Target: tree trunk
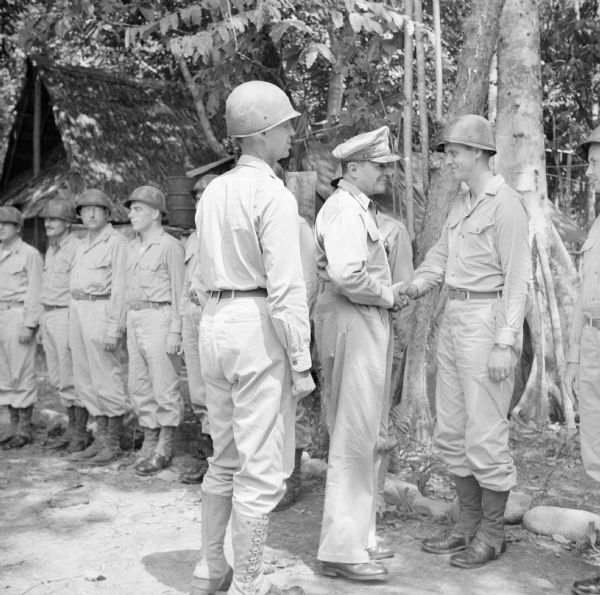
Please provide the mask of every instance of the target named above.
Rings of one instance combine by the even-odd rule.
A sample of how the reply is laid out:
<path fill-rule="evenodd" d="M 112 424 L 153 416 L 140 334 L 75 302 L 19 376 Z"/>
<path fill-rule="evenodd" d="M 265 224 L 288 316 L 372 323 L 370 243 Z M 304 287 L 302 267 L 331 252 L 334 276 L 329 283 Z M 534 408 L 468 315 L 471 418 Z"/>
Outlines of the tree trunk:
<path fill-rule="evenodd" d="M 488 76 L 491 59 L 495 49 L 499 28 L 499 22 L 504 0 L 473 0 L 471 13 L 464 26 L 464 42 L 458 61 L 458 69 L 454 93 L 445 119 L 450 120 L 461 114 L 483 112 L 488 90 Z M 392 416 L 393 420 L 402 420 L 403 424 L 395 424 L 396 432 L 400 439 L 409 427 L 411 436 L 422 443 L 429 443 L 432 435 L 432 415 L 428 394 L 428 353 L 435 353 L 435 312 L 439 291 L 434 291 L 417 302 L 415 323 L 409 334 L 407 357 L 407 375 L 400 404 L 396 406 Z M 417 262 L 421 262 L 426 252 L 438 239 L 451 202 L 458 191 L 458 185 L 447 166 L 443 166 L 432 177 L 422 230 L 417 247 Z"/>
<path fill-rule="evenodd" d="M 429 185 L 429 131 L 426 89 L 425 56 L 423 34 L 423 17 L 422 0 L 415 0 L 414 4 L 415 22 L 415 39 L 417 63 L 417 92 L 419 113 L 421 150 L 421 168 L 423 191 L 427 193 Z"/>
<path fill-rule="evenodd" d="M 415 237 L 414 214 L 413 151 L 412 139 L 413 129 L 413 46 L 412 23 L 413 5 L 412 0 L 405 0 L 405 11 L 407 18 L 404 25 L 404 94 L 403 117 L 403 145 L 404 159 L 406 215 L 407 229 L 412 241 Z"/>
<path fill-rule="evenodd" d="M 350 57 L 354 46 L 351 40 L 354 38 L 354 31 L 347 20 L 338 36 L 336 30 L 332 28 L 330 32 L 332 51 L 336 59 L 330 74 L 329 81 L 327 104 L 327 119 L 330 125 L 338 120 L 342 108 L 345 86 L 345 81 L 348 71 Z"/>
<path fill-rule="evenodd" d="M 208 145 L 215 155 L 219 157 L 225 157 L 227 153 L 216 137 L 209 119 L 206 112 L 202 97 L 196 85 L 190 72 L 184 57 L 180 56 L 178 59 L 178 64 L 184 78 L 193 97 L 200 123 L 201 128 Z"/>
<path fill-rule="evenodd" d="M 435 61 L 436 83 L 436 119 L 438 122 L 442 120 L 443 108 L 443 85 L 442 52 L 441 20 L 440 13 L 440 0 L 433 0 L 434 33 L 435 41 Z"/>
<path fill-rule="evenodd" d="M 530 228 L 535 241 L 535 250 L 540 266 L 536 267 L 537 283 L 544 291 L 546 307 L 537 321 L 529 320 L 551 330 L 543 335 L 542 350 L 537 350 L 536 358 L 544 356 L 545 362 L 536 361 L 537 372 L 544 369 L 547 377 L 538 387 L 537 397 L 543 400 L 537 410 L 548 410 L 549 391 L 554 385 L 559 388 L 564 417 L 569 429 L 574 429 L 574 414 L 563 383 L 565 362 L 563 336 L 570 327 L 572 312 L 576 274 L 573 264 L 565 255 L 566 249 L 554 229 L 548 207 L 542 111 L 542 87 L 541 82 L 539 5 L 537 0 L 506 0 L 501 21 L 501 33 L 498 46 L 499 82 L 496 140 L 498 152 L 496 160 L 497 167 L 510 185 L 522 194 L 530 212 Z M 531 328 L 532 335 L 539 335 L 541 329 Z"/>

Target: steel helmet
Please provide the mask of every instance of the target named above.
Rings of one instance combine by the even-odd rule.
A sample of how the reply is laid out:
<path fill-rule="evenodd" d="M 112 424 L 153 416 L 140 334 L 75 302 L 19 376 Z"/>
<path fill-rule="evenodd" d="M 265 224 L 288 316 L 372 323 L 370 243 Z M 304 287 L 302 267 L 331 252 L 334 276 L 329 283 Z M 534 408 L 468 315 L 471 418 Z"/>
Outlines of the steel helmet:
<path fill-rule="evenodd" d="M 481 116 L 473 114 L 468 114 L 457 118 L 451 122 L 445 127 L 441 137 L 436 146 L 436 151 L 443 151 L 446 144 L 451 143 L 456 143 L 485 150 L 495 154 L 496 148 L 493 129 L 491 123 L 486 119 Z"/>
<path fill-rule="evenodd" d="M 576 148 L 576 154 L 582 159 L 586 161 L 588 160 L 589 147 L 593 144 L 600 144 L 600 125 L 591 132 L 587 139 Z"/>
<path fill-rule="evenodd" d="M 21 212 L 16 207 L 10 206 L 0 206 L 0 222 L 5 223 L 12 223 L 19 227 L 23 228 L 23 216 Z"/>
<path fill-rule="evenodd" d="M 89 189 L 84 191 L 76 198 L 76 211 L 79 216 L 80 214 L 82 206 L 97 206 L 107 208 L 110 214 L 112 209 L 112 205 L 110 200 L 104 192 L 98 189 Z"/>
<path fill-rule="evenodd" d="M 40 213 L 40 217 L 45 218 L 52 218 L 61 219 L 70 222 L 76 221 L 76 215 L 74 206 L 69 200 L 58 198 L 50 198 Z"/>
<path fill-rule="evenodd" d="M 286 121 L 302 115 L 293 108 L 289 99 L 283 90 L 275 85 L 264 81 L 250 81 L 237 86 L 229 95 L 226 102 L 226 123 L 229 136 L 242 138 L 252 136 L 269 130 Z"/>
<path fill-rule="evenodd" d="M 135 188 L 124 204 L 128 209 L 132 202 L 140 202 L 152 208 L 160 210 L 164 215 L 168 215 L 165 196 L 161 190 L 154 186 L 150 185 L 144 185 Z"/>

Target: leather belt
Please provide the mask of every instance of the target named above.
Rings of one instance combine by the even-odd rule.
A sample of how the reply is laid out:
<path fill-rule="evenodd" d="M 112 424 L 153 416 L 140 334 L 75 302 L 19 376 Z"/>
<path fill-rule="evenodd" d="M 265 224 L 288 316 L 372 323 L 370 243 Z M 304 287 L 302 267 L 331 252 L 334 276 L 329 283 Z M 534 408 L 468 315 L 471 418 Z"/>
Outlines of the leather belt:
<path fill-rule="evenodd" d="M 68 305 L 51 305 L 43 304 L 43 307 L 45 311 L 51 311 L 59 309 L 63 309 L 68 308 Z"/>
<path fill-rule="evenodd" d="M 211 299 L 215 299 L 218 301 L 222 299 L 230 299 L 238 297 L 240 298 L 247 297 L 267 297 L 269 292 L 264 288 L 255 288 L 257 289 L 243 290 L 212 290 L 208 292 Z"/>
<path fill-rule="evenodd" d="M 585 315 L 585 320 L 587 324 L 591 326 L 597 330 L 600 330 L 600 318 L 594 318 L 587 315 Z"/>
<path fill-rule="evenodd" d="M 24 302 L 18 301 L 0 301 L 0 310 L 8 310 L 14 308 L 19 308 L 24 306 Z"/>
<path fill-rule="evenodd" d="M 161 302 L 153 301 L 139 301 L 128 304 L 128 309 L 137 311 L 141 310 L 156 309 L 171 305 L 170 301 Z"/>
<path fill-rule="evenodd" d="M 74 300 L 83 301 L 109 300 L 111 298 L 111 294 L 89 294 L 82 292 L 72 292 L 71 295 Z"/>
<path fill-rule="evenodd" d="M 502 297 L 502 291 L 481 292 L 477 292 L 459 289 L 449 288 L 449 299 L 452 299 L 466 301 L 473 299 L 498 299 Z"/>

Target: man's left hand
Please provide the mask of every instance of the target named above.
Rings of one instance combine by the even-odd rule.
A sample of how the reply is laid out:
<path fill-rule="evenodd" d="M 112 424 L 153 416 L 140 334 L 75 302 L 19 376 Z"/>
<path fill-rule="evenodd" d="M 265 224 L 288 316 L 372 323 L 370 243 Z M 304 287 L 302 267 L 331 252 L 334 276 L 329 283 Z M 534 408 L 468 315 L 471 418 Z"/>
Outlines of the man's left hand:
<path fill-rule="evenodd" d="M 297 399 L 303 398 L 311 394 L 316 388 L 310 369 L 302 372 L 292 371 L 292 394 Z"/>
<path fill-rule="evenodd" d="M 488 373 L 491 380 L 496 381 L 502 381 L 509 377 L 512 372 L 512 350 L 509 346 L 505 348 L 495 345 L 490 354 L 488 360 Z"/>
<path fill-rule="evenodd" d="M 169 332 L 167 336 L 166 343 L 166 353 L 169 355 L 180 355 L 181 337 L 180 333 L 174 332 Z"/>
<path fill-rule="evenodd" d="M 24 326 L 21 330 L 19 336 L 19 343 L 24 344 L 28 344 L 34 336 L 35 330 L 36 329 Z"/>

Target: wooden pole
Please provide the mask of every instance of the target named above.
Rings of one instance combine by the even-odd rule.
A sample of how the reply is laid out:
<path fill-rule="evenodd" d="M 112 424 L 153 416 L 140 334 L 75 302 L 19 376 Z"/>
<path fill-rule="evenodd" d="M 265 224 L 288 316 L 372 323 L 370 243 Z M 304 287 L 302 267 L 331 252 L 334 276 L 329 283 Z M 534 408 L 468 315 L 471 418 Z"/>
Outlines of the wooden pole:
<path fill-rule="evenodd" d="M 417 92 L 419 109 L 420 131 L 422 175 L 422 181 L 424 193 L 427 193 L 429 186 L 429 140 L 428 117 L 426 90 L 425 58 L 423 32 L 423 21 L 422 0 L 414 0 L 415 24 L 415 35 L 417 66 Z"/>
<path fill-rule="evenodd" d="M 40 171 L 41 155 L 40 156 L 41 146 L 41 80 L 38 74 L 35 79 L 34 88 L 34 108 L 33 131 L 33 172 L 34 176 L 38 175 Z"/>
<path fill-rule="evenodd" d="M 404 95 L 403 118 L 403 138 L 406 199 L 407 229 L 412 241 L 415 237 L 414 214 L 413 160 L 412 136 L 413 94 L 413 33 L 414 25 L 412 21 L 413 7 L 413 0 L 405 0 L 405 11 L 407 18 L 404 25 Z"/>
<path fill-rule="evenodd" d="M 442 63 L 441 28 L 440 5 L 440 0 L 433 0 L 434 33 L 435 43 L 435 61 L 436 83 L 436 121 L 441 122 L 443 115 L 443 76 Z"/>

